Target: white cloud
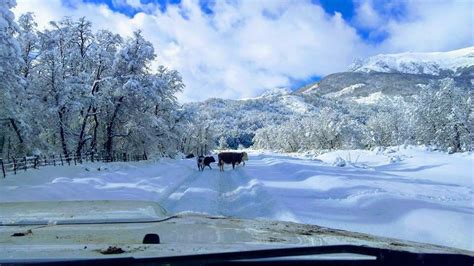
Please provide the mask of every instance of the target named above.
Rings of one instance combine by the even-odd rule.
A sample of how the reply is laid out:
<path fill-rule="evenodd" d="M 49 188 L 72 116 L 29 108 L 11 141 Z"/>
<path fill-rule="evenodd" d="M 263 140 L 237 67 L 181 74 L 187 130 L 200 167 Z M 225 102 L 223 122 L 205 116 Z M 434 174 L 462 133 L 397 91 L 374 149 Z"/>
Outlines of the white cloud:
<path fill-rule="evenodd" d="M 362 28 L 371 29 L 377 28 L 381 24 L 382 20 L 382 18 L 374 8 L 373 5 L 373 1 L 371 0 L 365 0 L 359 2 L 356 7 L 355 10 L 356 15 L 354 20 L 357 25 Z"/>
<path fill-rule="evenodd" d="M 386 25 L 389 36 L 382 46 L 383 50 L 398 51 L 445 51 L 474 45 L 474 1 L 434 1 L 432 2 L 424 1 L 422 2 L 409 2 L 407 6 L 407 12 L 410 17 L 409 21 L 392 21 Z"/>
<path fill-rule="evenodd" d="M 466 42 L 466 26 L 465 15 L 461 16 L 461 22 L 451 20 L 437 26 L 436 19 L 452 19 L 458 15 L 451 12 L 467 13 L 461 8 L 447 8 L 444 14 L 440 10 L 426 7 L 432 11 L 409 9 L 414 18 L 406 22 L 392 20 L 386 24 L 374 8 L 359 8 L 358 14 L 370 13 L 372 17 L 360 22 L 373 29 L 382 28 L 390 33 L 387 40 L 375 46 L 364 42 L 357 34 L 355 29 L 342 19 L 341 14 L 328 15 L 322 8 L 307 1 L 217 1 L 213 7 L 214 15 L 204 14 L 196 1 L 185 0 L 179 5 L 169 5 L 165 12 L 161 12 L 158 6 L 149 5 L 141 6 L 139 1 L 123 0 L 114 0 L 117 5 L 133 5 L 147 13 L 138 13 L 132 18 L 113 11 L 103 4 L 84 3 L 78 0 L 67 6 L 61 4 L 61 0 L 17 0 L 18 6 L 14 11 L 17 16 L 27 11 L 35 12 L 39 25 L 45 27 L 50 20 L 56 20 L 65 15 L 76 17 L 86 16 L 93 24 L 95 29 L 104 28 L 128 36 L 136 29 L 142 29 L 145 37 L 154 44 L 157 55 L 157 64 L 162 64 L 180 71 L 187 86 L 179 100 L 186 101 L 200 100 L 212 97 L 235 98 L 252 97 L 261 93 L 264 89 L 290 85 L 290 79 L 305 79 L 311 76 L 328 74 L 339 71 L 344 71 L 354 58 L 366 56 L 373 53 L 415 49 L 422 50 L 458 48 Z M 436 46 L 416 40 L 421 39 L 420 33 L 436 26 L 439 31 L 424 37 L 437 42 Z M 449 31 L 457 35 L 447 40 Z"/>
<path fill-rule="evenodd" d="M 402 1 L 394 0 L 385 1 L 369 0 L 358 0 L 356 6 L 354 19 L 355 24 L 363 28 L 367 28 L 372 30 L 371 34 L 375 35 L 383 33 L 388 37 L 375 47 L 375 50 L 381 53 L 386 52 L 405 52 L 409 51 L 418 52 L 447 51 L 474 45 L 474 2 L 467 0 L 435 0 L 431 1 L 411 0 Z M 403 10 L 403 14 L 397 16 L 393 16 L 393 10 L 398 8 Z M 374 8 L 376 3 L 378 8 Z"/>

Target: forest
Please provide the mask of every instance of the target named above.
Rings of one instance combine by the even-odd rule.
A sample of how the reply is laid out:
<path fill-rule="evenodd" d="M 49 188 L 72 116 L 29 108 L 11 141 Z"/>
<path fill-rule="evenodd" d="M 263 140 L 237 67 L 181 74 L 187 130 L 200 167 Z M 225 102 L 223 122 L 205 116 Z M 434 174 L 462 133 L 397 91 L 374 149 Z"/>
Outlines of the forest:
<path fill-rule="evenodd" d="M 0 17 L 0 50 L 2 54 L 0 64 L 0 92 L 2 96 L 0 102 L 0 157 L 7 158 L 15 156 L 47 154 L 62 154 L 66 157 L 83 154 L 98 153 L 111 158 L 114 153 L 125 151 L 132 154 L 153 154 L 161 156 L 170 156 L 183 149 L 191 150 L 197 148 L 197 138 L 190 139 L 188 133 L 193 124 L 191 118 L 183 116 L 175 95 L 185 87 L 178 71 L 161 66 L 152 70 L 152 63 L 155 59 L 154 46 L 145 39 L 140 31 L 134 32 L 133 36 L 126 38 L 105 30 L 93 32 L 91 23 L 84 18 L 76 20 L 66 17 L 59 21 L 52 21 L 48 29 L 39 31 L 33 13 L 23 14 L 15 21 L 11 11 L 12 3 L 2 1 Z"/>

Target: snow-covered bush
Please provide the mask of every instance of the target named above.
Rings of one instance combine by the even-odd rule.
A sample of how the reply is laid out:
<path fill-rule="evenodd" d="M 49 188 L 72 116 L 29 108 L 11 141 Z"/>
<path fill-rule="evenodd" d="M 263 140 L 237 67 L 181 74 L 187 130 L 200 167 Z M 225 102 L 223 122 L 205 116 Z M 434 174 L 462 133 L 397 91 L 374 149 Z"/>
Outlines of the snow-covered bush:
<path fill-rule="evenodd" d="M 339 156 L 337 157 L 336 158 L 333 164 L 333 165 L 339 167 L 345 167 L 347 165 L 346 160 L 345 160 Z"/>

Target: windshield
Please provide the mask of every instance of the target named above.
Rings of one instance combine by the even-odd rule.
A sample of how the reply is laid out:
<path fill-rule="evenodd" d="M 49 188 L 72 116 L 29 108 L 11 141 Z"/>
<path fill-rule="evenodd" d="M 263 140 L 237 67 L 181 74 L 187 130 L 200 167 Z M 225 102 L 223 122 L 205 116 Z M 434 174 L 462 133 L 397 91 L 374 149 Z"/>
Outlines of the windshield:
<path fill-rule="evenodd" d="M 68 257 L 92 249 L 144 253 L 145 234 L 174 246 L 162 254 L 193 254 L 209 252 L 249 250 L 272 247 L 359 245 L 438 252 L 474 252 L 474 154 L 473 74 L 474 70 L 473 1 L 283 1 L 194 1 L 8 0 L 0 1 L 0 249 L 22 250 L 29 242 L 51 251 L 30 256 Z"/>

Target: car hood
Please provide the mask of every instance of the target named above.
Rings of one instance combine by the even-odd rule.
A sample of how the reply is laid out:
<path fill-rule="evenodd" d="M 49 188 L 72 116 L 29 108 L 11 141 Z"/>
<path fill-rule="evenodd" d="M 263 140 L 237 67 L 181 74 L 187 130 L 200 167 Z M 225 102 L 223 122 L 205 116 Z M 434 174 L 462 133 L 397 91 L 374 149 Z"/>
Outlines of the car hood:
<path fill-rule="evenodd" d="M 381 237 L 311 225 L 277 221 L 241 219 L 192 213 L 169 214 L 155 202 L 131 201 L 68 201 L 66 202 L 40 202 L 0 203 L 0 251 L 0 262 L 18 259 L 82 258 L 113 257 L 158 257 L 225 252 L 290 247 L 340 245 L 358 245 L 412 252 L 465 254 L 472 256 L 473 252 L 453 248 Z M 144 237 L 149 234 L 159 235 L 159 244 L 143 244 Z"/>

